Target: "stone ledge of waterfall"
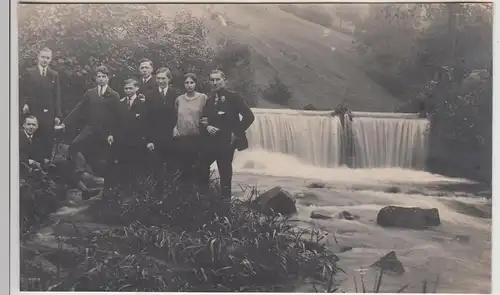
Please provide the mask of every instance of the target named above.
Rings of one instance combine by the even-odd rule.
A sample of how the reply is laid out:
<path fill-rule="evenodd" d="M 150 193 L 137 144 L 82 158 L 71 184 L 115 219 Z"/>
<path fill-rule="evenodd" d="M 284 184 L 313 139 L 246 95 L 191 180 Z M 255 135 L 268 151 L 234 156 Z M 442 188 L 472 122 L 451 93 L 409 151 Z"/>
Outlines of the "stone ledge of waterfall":
<path fill-rule="evenodd" d="M 327 187 L 325 183 L 321 182 L 314 182 L 310 183 L 305 187 L 310 188 L 325 188 Z"/>
<path fill-rule="evenodd" d="M 312 110 L 288 109 L 272 109 L 256 108 L 252 108 L 252 111 L 256 114 L 270 114 L 293 115 L 320 116 L 331 116 L 333 110 L 326 111 Z M 355 117 L 388 118 L 411 119 L 428 120 L 420 117 L 420 113 L 404 113 L 382 112 L 368 112 L 352 111 L 352 116 Z"/>
<path fill-rule="evenodd" d="M 379 211 L 377 215 L 377 225 L 384 227 L 393 227 L 419 230 L 437 226 L 441 224 L 438 208 L 425 209 L 418 207 L 386 206 Z"/>

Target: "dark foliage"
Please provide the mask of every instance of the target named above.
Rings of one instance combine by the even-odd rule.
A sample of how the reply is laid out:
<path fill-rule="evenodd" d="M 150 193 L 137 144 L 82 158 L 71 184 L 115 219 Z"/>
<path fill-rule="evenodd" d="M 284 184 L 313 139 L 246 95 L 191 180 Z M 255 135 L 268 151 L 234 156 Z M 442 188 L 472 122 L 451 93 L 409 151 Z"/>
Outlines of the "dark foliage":
<path fill-rule="evenodd" d="M 36 230 L 40 228 L 43 224 L 48 222 L 49 214 L 54 212 L 60 204 L 62 198 L 61 195 L 63 193 L 53 180 L 51 180 L 46 172 L 41 169 L 29 167 L 21 163 L 20 191 L 19 198 L 20 213 L 19 217 L 20 225 L 20 238 L 24 239 L 30 236 Z"/>
<path fill-rule="evenodd" d="M 124 213 L 120 222 L 128 224 L 121 230 L 109 230 L 82 235 L 76 239 L 65 241 L 79 249 L 79 258 L 74 260 L 77 265 L 58 279 L 54 277 L 50 281 L 51 291 L 71 290 L 76 291 L 214 291 L 292 291 L 295 282 L 310 277 L 322 282 L 331 278 L 340 270 L 335 266 L 338 258 L 327 251 L 323 243 L 325 236 L 318 231 L 297 230 L 285 217 L 267 217 L 248 208 L 247 202 L 233 201 L 229 204 L 220 198 L 217 190 L 212 189 L 204 194 L 197 194 L 195 190 L 188 188 L 181 189 L 174 185 L 161 201 L 147 197 L 147 188 L 134 198 L 134 214 L 129 214 L 130 204 L 117 199 L 105 200 L 95 203 L 93 207 L 102 207 L 106 204 L 106 213 Z"/>
<path fill-rule="evenodd" d="M 287 105 L 292 95 L 287 86 L 276 76 L 269 86 L 264 90 L 262 94 L 263 98 L 271 102 L 286 106 Z"/>

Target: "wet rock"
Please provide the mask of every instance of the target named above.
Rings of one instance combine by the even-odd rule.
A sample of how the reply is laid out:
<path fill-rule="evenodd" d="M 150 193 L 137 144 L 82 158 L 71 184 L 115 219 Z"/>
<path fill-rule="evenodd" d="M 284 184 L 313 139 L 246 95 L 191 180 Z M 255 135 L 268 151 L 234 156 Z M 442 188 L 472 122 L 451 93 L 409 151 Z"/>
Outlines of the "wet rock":
<path fill-rule="evenodd" d="M 306 110 L 316 110 L 316 107 L 315 106 L 311 104 L 308 104 L 304 106 L 303 109 Z"/>
<path fill-rule="evenodd" d="M 377 216 L 377 224 L 384 227 L 396 227 L 412 229 L 424 229 L 430 226 L 436 226 L 440 225 L 440 220 L 438 208 L 426 209 L 415 207 L 386 206 L 380 210 Z"/>
<path fill-rule="evenodd" d="M 339 217 L 340 219 L 351 220 L 355 220 L 359 219 L 359 216 L 351 214 L 351 213 L 347 211 L 343 211 L 339 213 Z"/>
<path fill-rule="evenodd" d="M 332 219 L 332 218 L 328 213 L 324 212 L 316 211 L 312 211 L 314 212 L 311 212 L 310 218 L 315 219 L 320 219 L 324 220 L 328 219 Z"/>
<path fill-rule="evenodd" d="M 290 193 L 283 189 L 279 186 L 277 186 L 261 194 L 251 203 L 251 207 L 267 215 L 272 215 L 278 213 L 285 215 L 290 215 L 297 212 L 296 206 L 296 202 Z"/>
<path fill-rule="evenodd" d="M 84 184 L 89 188 L 102 188 L 104 185 L 104 178 L 94 176 L 89 173 L 85 172 L 84 171 L 81 175 L 81 179 Z"/>
<path fill-rule="evenodd" d="M 375 267 L 377 267 L 381 269 L 385 272 L 393 273 L 394 274 L 398 275 L 402 275 L 405 271 L 404 267 L 400 260 L 397 257 L 395 251 L 392 251 L 370 266 Z"/>
<path fill-rule="evenodd" d="M 402 190 L 398 187 L 394 186 L 390 187 L 389 187 L 384 190 L 384 192 L 389 193 L 400 193 L 401 191 Z"/>
<path fill-rule="evenodd" d="M 460 243 L 466 244 L 467 243 L 470 241 L 470 236 L 466 235 L 456 235 L 454 239 Z"/>
<path fill-rule="evenodd" d="M 70 202 L 74 203 L 81 202 L 83 199 L 83 192 L 77 189 L 71 189 L 66 192 L 66 199 Z"/>
<path fill-rule="evenodd" d="M 307 185 L 308 188 L 325 188 L 326 186 L 326 184 L 324 183 L 318 182 L 314 182 Z"/>

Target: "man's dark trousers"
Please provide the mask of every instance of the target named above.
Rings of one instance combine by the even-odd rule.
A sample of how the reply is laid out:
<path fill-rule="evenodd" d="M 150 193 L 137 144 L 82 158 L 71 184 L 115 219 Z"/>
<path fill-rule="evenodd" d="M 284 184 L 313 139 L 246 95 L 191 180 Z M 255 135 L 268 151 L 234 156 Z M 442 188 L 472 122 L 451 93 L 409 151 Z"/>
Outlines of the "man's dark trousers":
<path fill-rule="evenodd" d="M 71 160 L 71 166 L 72 168 L 76 167 L 76 162 L 78 151 L 85 155 L 88 165 L 105 179 L 104 189 L 108 190 L 116 185 L 117 179 L 116 180 L 115 162 L 116 158 L 115 145 L 110 145 L 107 141 L 107 134 L 105 134 L 100 130 L 91 126 L 86 126 L 82 131 L 72 142 L 69 147 L 68 154 Z M 74 179 L 76 185 L 80 179 Z M 102 161 L 106 161 L 104 165 L 102 165 Z M 74 176 L 78 175 L 76 172 Z"/>

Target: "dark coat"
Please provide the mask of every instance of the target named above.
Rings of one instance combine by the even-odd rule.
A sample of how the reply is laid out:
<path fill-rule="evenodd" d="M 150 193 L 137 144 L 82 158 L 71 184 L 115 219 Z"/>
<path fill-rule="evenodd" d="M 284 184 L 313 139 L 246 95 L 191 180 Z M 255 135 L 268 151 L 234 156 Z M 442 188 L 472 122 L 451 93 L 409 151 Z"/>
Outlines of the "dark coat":
<path fill-rule="evenodd" d="M 118 93 L 108 86 L 105 91 L 102 98 L 98 95 L 98 87 L 95 87 L 89 90 L 85 93 L 83 102 L 78 110 L 78 114 L 75 119 L 80 121 L 79 125 L 92 127 L 94 133 L 104 135 L 114 135 L 117 131 L 120 120 L 120 97 Z"/>
<path fill-rule="evenodd" d="M 235 92 L 227 89 L 223 89 L 218 92 L 219 100 L 216 104 L 215 99 L 215 92 L 209 98 L 203 112 L 203 116 L 208 118 L 208 124 L 221 129 L 215 136 L 208 135 L 208 134 L 205 128 L 201 129 L 208 142 L 217 145 L 225 145 L 230 143 L 231 137 L 231 133 L 234 133 L 237 138 L 234 147 L 240 151 L 248 148 L 248 141 L 246 135 L 246 131 L 254 121 L 255 117 L 251 109 L 249 108 L 244 99 Z M 242 118 L 240 121 L 240 114 Z"/>
<path fill-rule="evenodd" d="M 146 97 L 152 96 L 151 95 L 155 92 L 157 92 L 156 76 L 152 76 L 146 83 L 143 83 L 142 76 L 139 80 L 140 85 L 137 94 L 142 94 Z"/>
<path fill-rule="evenodd" d="M 120 100 L 120 120 L 119 129 L 117 132 L 117 141 L 118 145 L 131 146 L 136 146 L 134 147 L 143 146 L 145 149 L 147 142 L 146 142 L 147 120 L 146 107 L 145 100 L 138 97 L 135 98 L 133 104 L 129 108 L 129 102 L 128 97 L 125 97 Z"/>
<path fill-rule="evenodd" d="M 148 142 L 152 142 L 156 145 L 163 147 L 167 147 L 171 146 L 173 138 L 173 129 L 177 120 L 177 115 L 175 112 L 175 100 L 180 95 L 180 91 L 170 86 L 165 97 L 159 92 L 158 87 L 155 87 L 146 98 L 147 128 L 147 138 Z"/>
<path fill-rule="evenodd" d="M 44 148 L 45 146 L 36 132 L 34 133 L 31 144 L 24 130 L 20 130 L 19 135 L 19 142 L 20 162 L 28 164 L 29 159 L 42 163 L 44 159 L 50 159 L 51 155 L 51 151 Z"/>
<path fill-rule="evenodd" d="M 54 117 L 62 118 L 60 85 L 58 72 L 50 68 L 47 68 L 46 76 L 42 76 L 38 66 L 34 66 L 36 67 L 28 68 L 22 76 L 19 86 L 21 109 L 26 103 L 29 107 L 30 113 L 40 118 L 40 119 L 47 118 L 53 121 Z"/>

